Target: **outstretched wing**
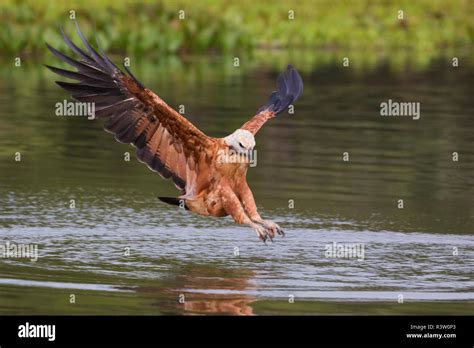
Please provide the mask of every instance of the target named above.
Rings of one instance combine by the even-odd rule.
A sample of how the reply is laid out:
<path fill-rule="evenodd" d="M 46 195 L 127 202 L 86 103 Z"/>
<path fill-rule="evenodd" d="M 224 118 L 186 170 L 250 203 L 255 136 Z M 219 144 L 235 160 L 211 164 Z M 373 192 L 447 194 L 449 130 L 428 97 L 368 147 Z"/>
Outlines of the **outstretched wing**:
<path fill-rule="evenodd" d="M 116 140 L 123 143 L 132 143 L 137 149 L 137 156 L 140 161 L 146 163 L 150 169 L 157 172 L 164 178 L 171 178 L 176 186 L 181 190 L 185 191 L 187 178 L 195 176 L 197 169 L 196 164 L 202 156 L 209 156 L 216 139 L 207 136 L 184 117 L 169 106 L 154 93 L 142 85 L 124 65 L 128 75 L 123 73 L 115 64 L 111 62 L 99 46 L 99 53 L 89 44 L 76 23 L 78 33 L 87 51 L 78 47 L 61 31 L 64 40 L 70 49 L 79 56 L 81 60 L 75 60 L 65 55 L 47 44 L 50 51 L 56 56 L 78 70 L 76 72 L 48 66 L 50 70 L 62 76 L 79 81 L 80 83 L 56 82 L 59 86 L 72 93 L 72 97 L 81 102 L 95 103 L 95 116 L 107 118 L 104 129 L 113 134 Z"/>
<path fill-rule="evenodd" d="M 303 90 L 303 84 L 302 79 L 298 72 L 289 64 L 285 73 L 280 74 L 277 80 L 277 86 L 278 90 L 273 92 L 264 106 L 260 108 L 258 114 L 253 117 L 243 125 L 242 125 L 240 129 L 249 130 L 254 136 L 266 121 L 274 117 L 285 109 L 291 104 L 299 98 Z"/>

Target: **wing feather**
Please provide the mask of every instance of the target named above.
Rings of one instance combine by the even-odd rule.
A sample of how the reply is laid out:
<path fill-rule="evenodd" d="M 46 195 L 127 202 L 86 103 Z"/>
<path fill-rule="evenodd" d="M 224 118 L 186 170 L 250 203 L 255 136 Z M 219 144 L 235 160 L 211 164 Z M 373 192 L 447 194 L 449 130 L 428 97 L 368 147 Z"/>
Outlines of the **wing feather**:
<path fill-rule="evenodd" d="M 125 66 L 128 75 L 121 71 L 105 54 L 99 45 L 99 53 L 91 46 L 76 23 L 77 31 L 84 46 L 84 50 L 75 45 L 61 28 L 61 34 L 67 45 L 81 60 L 76 60 L 64 54 L 47 44 L 48 49 L 58 58 L 77 69 L 73 71 L 47 66 L 50 70 L 59 75 L 80 82 L 74 83 L 56 81 L 59 86 L 72 93 L 72 97 L 81 102 L 95 103 L 95 116 L 106 118 L 104 128 L 107 132 L 112 133 L 117 141 L 134 145 L 137 149 L 137 158 L 152 170 L 158 172 L 163 178 L 171 178 L 176 186 L 182 191 L 186 190 L 187 176 L 195 177 L 195 164 L 203 156 L 211 156 L 213 149 L 216 145 L 216 139 L 207 136 L 150 90 L 144 87 Z"/>
<path fill-rule="evenodd" d="M 298 99 L 302 93 L 303 89 L 303 84 L 300 74 L 289 64 L 286 72 L 279 75 L 277 79 L 277 91 L 274 91 L 270 96 L 266 104 L 260 109 L 258 113 L 243 125 L 242 125 L 240 129 L 249 130 L 254 136 L 267 121 L 283 111 L 292 103 Z"/>

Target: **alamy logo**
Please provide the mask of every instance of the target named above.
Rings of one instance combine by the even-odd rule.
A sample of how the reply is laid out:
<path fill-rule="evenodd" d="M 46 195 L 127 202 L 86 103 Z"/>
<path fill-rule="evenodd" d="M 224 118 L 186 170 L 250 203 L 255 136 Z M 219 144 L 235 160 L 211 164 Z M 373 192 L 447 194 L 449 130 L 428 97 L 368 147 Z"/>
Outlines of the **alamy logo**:
<path fill-rule="evenodd" d="M 420 102 L 402 102 L 392 101 L 390 98 L 389 100 L 380 104 L 380 116 L 403 116 L 412 117 L 413 120 L 418 120 L 420 117 Z"/>
<path fill-rule="evenodd" d="M 257 163 L 257 150 L 253 149 L 243 153 L 237 152 L 233 150 L 219 150 L 217 157 L 217 162 L 222 164 L 227 163 L 247 163 L 251 167 L 256 167 Z"/>
<path fill-rule="evenodd" d="M 95 119 L 95 103 L 83 102 L 73 102 L 66 100 L 64 100 L 55 104 L 55 112 L 56 116 L 86 116 L 90 120 Z"/>
<path fill-rule="evenodd" d="M 363 261 L 365 257 L 364 243 L 340 243 L 334 242 L 331 244 L 326 244 L 325 249 L 325 258 L 357 258 L 358 261 Z"/>
<path fill-rule="evenodd" d="M 0 244 L 0 258 L 30 258 L 31 262 L 36 262 L 38 258 L 38 244 L 19 244 L 11 243 L 8 241 L 4 244 Z"/>
<path fill-rule="evenodd" d="M 23 325 L 19 325 L 18 330 L 18 337 L 23 338 L 48 338 L 48 341 L 55 341 L 55 325 L 42 325 L 30 324 L 27 322 Z"/>

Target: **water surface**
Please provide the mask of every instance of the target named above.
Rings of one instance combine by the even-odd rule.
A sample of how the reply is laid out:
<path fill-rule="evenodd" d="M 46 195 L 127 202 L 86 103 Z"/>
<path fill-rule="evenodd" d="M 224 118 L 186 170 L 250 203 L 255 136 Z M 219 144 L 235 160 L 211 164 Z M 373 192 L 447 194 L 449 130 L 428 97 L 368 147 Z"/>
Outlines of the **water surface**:
<path fill-rule="evenodd" d="M 0 314 L 156 314 L 211 313 L 240 314 L 327 314 L 348 313 L 473 314 L 474 297 L 474 188 L 474 172 L 472 72 L 466 68 L 454 69 L 440 61 L 421 71 L 404 66 L 394 71 L 381 62 L 370 69 L 352 70 L 334 64 L 316 64 L 294 56 L 291 62 L 301 70 L 305 84 L 304 96 L 295 104 L 295 115 L 284 115 L 266 124 L 257 137 L 258 162 L 247 177 L 263 217 L 273 219 L 286 229 L 286 236 L 264 246 L 251 229 L 235 225 L 230 218 L 206 218 L 162 204 L 155 197 L 177 195 L 173 186 L 135 160 L 132 147 L 117 143 L 101 129 L 101 122 L 79 117 L 55 117 L 54 105 L 69 96 L 54 84 L 54 77 L 36 63 L 17 69 L 3 68 L 0 79 L 0 243 L 38 244 L 38 261 L 15 258 L 0 259 Z M 212 136 L 226 136 L 252 116 L 273 89 L 277 72 L 285 68 L 278 58 L 265 63 L 255 59 L 234 69 L 231 58 L 218 58 L 155 62 L 140 61 L 134 70 L 144 83 L 175 107 L 184 104 L 189 119 Z M 421 102 L 421 119 L 380 117 L 379 104 L 387 99 Z M 364 258 L 326 258 L 326 246 L 335 243 L 359 243 L 364 246 Z M 127 150 L 133 155 L 130 163 L 123 160 Z M 348 151 L 350 160 L 343 162 L 343 153 Z M 452 161 L 453 151 L 459 154 L 459 161 Z M 21 161 L 15 161 L 15 152 L 21 152 Z M 70 294 L 76 295 L 76 303 L 70 304 Z M 398 209 L 398 200 L 403 198 L 404 208 Z"/>

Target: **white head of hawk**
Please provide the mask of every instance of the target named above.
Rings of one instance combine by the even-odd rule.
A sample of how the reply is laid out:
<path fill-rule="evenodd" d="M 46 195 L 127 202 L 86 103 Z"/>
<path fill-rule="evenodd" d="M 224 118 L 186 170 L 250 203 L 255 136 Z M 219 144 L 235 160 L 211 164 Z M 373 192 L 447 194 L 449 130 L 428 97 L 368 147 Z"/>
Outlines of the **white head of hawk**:
<path fill-rule="evenodd" d="M 254 148 L 256 143 L 253 135 L 250 131 L 243 129 L 238 129 L 228 136 L 224 138 L 225 143 L 229 146 L 229 148 L 237 153 L 242 154 L 246 154 Z"/>
<path fill-rule="evenodd" d="M 56 81 L 59 86 L 72 93 L 72 97 L 81 102 L 95 103 L 96 109 L 95 116 L 106 120 L 104 127 L 107 132 L 112 133 L 117 141 L 134 145 L 137 150 L 137 159 L 165 178 L 170 178 L 181 192 L 179 197 L 158 197 L 164 202 L 180 206 L 201 215 L 222 216 L 230 215 L 238 224 L 246 224 L 253 228 L 261 240 L 273 239 L 276 234 L 284 235 L 283 230 L 274 222 L 262 219 L 259 214 L 251 191 L 246 180 L 247 165 L 236 164 L 218 165 L 217 154 L 230 148 L 239 153 L 247 153 L 255 147 L 254 136 L 267 121 L 283 111 L 301 95 L 303 88 L 302 78 L 290 64 L 277 80 L 277 89 L 258 113 L 233 133 L 225 138 L 216 138 L 208 136 L 168 105 L 157 95 L 141 84 L 124 64 L 125 73 L 116 66 L 99 47 L 99 53 L 90 45 L 76 23 L 77 30 L 85 50 L 77 46 L 61 31 L 65 43 L 80 59 L 76 60 L 46 44 L 55 56 L 77 69 L 73 71 L 47 66 L 54 73 L 80 82 L 76 83 Z"/>

